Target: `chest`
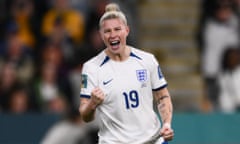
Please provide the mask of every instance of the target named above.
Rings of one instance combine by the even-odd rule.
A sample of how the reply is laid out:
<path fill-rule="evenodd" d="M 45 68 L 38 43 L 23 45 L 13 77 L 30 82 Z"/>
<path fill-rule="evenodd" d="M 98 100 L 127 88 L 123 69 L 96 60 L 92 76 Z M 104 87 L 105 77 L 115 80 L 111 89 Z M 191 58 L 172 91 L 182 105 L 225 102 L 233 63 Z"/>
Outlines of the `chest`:
<path fill-rule="evenodd" d="M 147 68 L 144 64 L 137 61 L 131 60 L 129 60 L 125 62 L 114 62 L 112 61 L 107 64 L 102 68 L 100 69 L 98 77 L 99 82 L 98 80 L 100 86 L 106 87 L 109 89 L 119 89 L 117 90 L 126 89 L 139 89 L 137 88 L 142 87 L 143 84 L 148 82 L 150 78 L 150 74 L 148 69 Z"/>
<path fill-rule="evenodd" d="M 117 112 L 113 110 L 117 106 L 124 109 L 128 110 L 131 106 L 136 107 L 140 106 L 143 101 L 146 101 L 143 99 L 147 98 L 149 92 L 151 92 L 150 73 L 147 67 L 147 66 L 140 62 L 136 61 L 128 61 L 122 63 L 110 62 L 104 67 L 99 71 L 98 80 L 99 85 L 101 89 L 105 92 L 106 96 L 104 103 L 107 104 L 106 107 L 110 107 L 111 111 Z"/>

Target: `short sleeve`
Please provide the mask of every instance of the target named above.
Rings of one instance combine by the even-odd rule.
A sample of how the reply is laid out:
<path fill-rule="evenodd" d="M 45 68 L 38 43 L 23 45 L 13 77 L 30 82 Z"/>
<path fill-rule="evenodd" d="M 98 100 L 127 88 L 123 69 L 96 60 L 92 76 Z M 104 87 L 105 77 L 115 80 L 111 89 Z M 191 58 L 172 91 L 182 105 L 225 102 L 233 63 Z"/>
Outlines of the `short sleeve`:
<path fill-rule="evenodd" d="M 167 86 L 167 83 L 164 77 L 159 64 L 154 56 L 152 56 L 152 62 L 150 70 L 151 78 L 151 83 L 153 91 L 156 91 L 161 89 Z"/>
<path fill-rule="evenodd" d="M 86 98 L 90 98 L 91 94 L 91 91 L 96 87 L 97 83 L 97 74 L 95 69 L 94 71 L 94 67 L 89 65 L 90 64 L 84 64 L 83 67 L 81 75 L 81 84 L 80 97 Z"/>

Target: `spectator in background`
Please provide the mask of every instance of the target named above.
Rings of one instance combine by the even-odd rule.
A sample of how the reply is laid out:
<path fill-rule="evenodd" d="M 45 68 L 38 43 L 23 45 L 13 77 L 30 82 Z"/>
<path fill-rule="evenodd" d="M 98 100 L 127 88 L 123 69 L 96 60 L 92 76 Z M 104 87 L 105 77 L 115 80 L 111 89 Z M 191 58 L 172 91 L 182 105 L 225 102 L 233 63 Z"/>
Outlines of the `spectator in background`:
<path fill-rule="evenodd" d="M 53 27 L 51 32 L 47 38 L 47 42 L 50 43 L 51 43 L 58 47 L 62 52 L 63 57 L 65 62 L 69 63 L 71 62 L 74 52 L 76 51 L 72 40 L 70 36 L 66 30 L 64 26 L 63 17 L 60 16 L 55 19 Z"/>
<path fill-rule="evenodd" d="M 65 90 L 64 92 L 64 86 L 59 83 L 58 75 L 57 72 L 57 68 L 54 64 L 50 62 L 45 62 L 47 63 L 43 63 L 40 74 L 36 80 L 34 82 L 33 86 L 34 92 L 35 97 L 36 95 L 37 104 L 41 112 L 51 112 L 62 113 L 66 112 L 69 100 L 65 97 L 68 96 L 68 92 L 67 94 Z"/>
<path fill-rule="evenodd" d="M 53 3 L 53 7 L 47 12 L 43 18 L 42 28 L 42 32 L 45 37 L 49 37 L 53 31 L 54 30 L 54 26 L 56 23 L 56 19 L 59 18 L 60 18 L 62 22 L 65 29 L 65 30 L 73 41 L 73 42 L 77 44 L 81 44 L 83 42 L 84 32 L 84 28 L 85 22 L 84 17 L 80 12 L 75 10 L 70 7 L 69 2 L 68 0 L 54 0 Z"/>
<path fill-rule="evenodd" d="M 63 53 L 59 47 L 60 46 L 53 43 L 48 43 L 43 49 L 42 54 L 40 60 L 41 61 L 40 65 L 45 64 L 43 63 L 48 63 L 53 65 L 56 69 L 56 75 L 58 84 L 61 85 L 61 90 L 64 91 L 65 95 L 65 96 L 69 97 L 66 99 L 71 100 L 72 94 L 72 90 L 69 83 L 69 73 L 71 69 L 70 64 L 66 62 L 64 58 Z"/>
<path fill-rule="evenodd" d="M 15 65 L 12 63 L 6 63 L 1 67 L 0 72 L 0 111 L 7 111 L 7 104 L 9 100 L 9 97 L 10 93 L 14 88 L 19 86 L 20 84 L 20 83 L 17 78 L 17 73 Z"/>
<path fill-rule="evenodd" d="M 11 22 L 16 24 L 18 28 L 18 35 L 20 39 L 26 47 L 31 48 L 35 48 L 36 40 L 36 36 L 38 28 L 38 23 L 40 22 L 35 16 L 35 8 L 33 0 L 12 0 L 12 3 L 10 3 L 10 18 L 9 16 L 8 22 Z"/>
<path fill-rule="evenodd" d="M 212 18 L 210 17 L 214 17 L 213 10 L 214 12 L 214 4 L 216 0 L 202 0 L 202 2 L 200 6 L 200 15 L 199 19 L 198 28 L 196 34 L 196 40 L 198 47 L 199 52 L 202 53 L 203 49 L 204 49 L 203 36 L 203 31 L 205 28 L 207 19 Z"/>
<path fill-rule="evenodd" d="M 48 100 L 47 105 L 47 109 L 46 111 L 50 113 L 61 114 L 66 114 L 68 112 L 69 106 L 69 105 L 66 99 L 63 95 L 57 95 Z"/>
<path fill-rule="evenodd" d="M 17 87 L 15 88 L 11 91 L 9 96 L 8 107 L 7 112 L 15 114 L 21 114 L 29 112 L 32 110 L 31 107 L 31 103 L 30 96 L 25 88 L 21 87 Z"/>
<path fill-rule="evenodd" d="M 57 70 L 57 75 L 61 75 L 61 77 L 66 77 L 68 73 L 69 69 L 68 65 L 66 64 L 68 63 L 65 63 L 63 51 L 61 50 L 59 45 L 50 42 L 45 45 L 44 46 L 42 49 L 41 53 L 39 54 L 41 54 L 39 60 L 40 58 L 39 64 L 42 65 L 40 64 L 48 62 L 51 63 L 56 67 L 58 71 Z"/>
<path fill-rule="evenodd" d="M 215 6 L 213 17 L 209 17 L 206 21 L 206 24 L 204 29 L 203 30 L 203 45 L 204 47 L 202 53 L 202 70 L 206 85 L 206 90 L 208 98 L 212 104 L 215 110 L 218 106 L 218 102 L 219 88 L 217 82 L 217 77 L 221 68 L 220 67 L 223 53 L 228 45 L 237 45 L 239 42 L 239 40 L 238 26 L 239 26 L 238 20 L 236 16 L 233 11 L 232 6 L 230 2 L 226 0 L 218 0 Z"/>
<path fill-rule="evenodd" d="M 74 61 L 75 53 L 79 50 L 77 49 L 81 49 L 84 42 L 85 20 L 84 14 L 79 11 L 76 10 L 71 7 L 70 6 L 71 2 L 67 0 L 54 0 L 53 2 L 53 6 L 45 15 L 43 19 L 42 28 L 41 27 L 42 31 L 46 43 L 52 43 L 58 47 L 62 52 L 64 60 L 65 61 L 67 65 L 71 65 Z"/>
<path fill-rule="evenodd" d="M 224 52 L 222 63 L 222 71 L 219 76 L 218 79 L 218 80 L 220 87 L 220 94 L 219 99 L 220 109 L 221 111 L 230 113 L 240 111 L 240 88 L 239 90 L 240 82 L 240 49 L 236 49 L 239 47 L 235 47 L 231 46 L 232 47 L 227 47 L 227 48 Z"/>
<path fill-rule="evenodd" d="M 18 79 L 23 83 L 27 84 L 31 79 L 33 75 L 34 71 L 34 66 L 33 68 L 34 63 L 32 58 L 32 54 L 31 51 L 29 51 L 28 47 L 27 49 L 19 37 L 17 33 L 18 33 L 16 29 L 14 28 L 10 28 L 6 37 L 4 49 L 0 56 L 0 68 L 1 70 L 1 65 L 4 65 L 4 63 L 11 63 L 15 66 L 17 74 Z"/>
<path fill-rule="evenodd" d="M 92 128 L 90 128 L 85 125 L 83 125 L 83 122 L 77 110 L 71 110 L 69 114 L 66 117 L 66 118 L 59 122 L 53 125 L 48 131 L 40 143 L 43 144 L 96 144 L 97 142 L 97 130 Z"/>

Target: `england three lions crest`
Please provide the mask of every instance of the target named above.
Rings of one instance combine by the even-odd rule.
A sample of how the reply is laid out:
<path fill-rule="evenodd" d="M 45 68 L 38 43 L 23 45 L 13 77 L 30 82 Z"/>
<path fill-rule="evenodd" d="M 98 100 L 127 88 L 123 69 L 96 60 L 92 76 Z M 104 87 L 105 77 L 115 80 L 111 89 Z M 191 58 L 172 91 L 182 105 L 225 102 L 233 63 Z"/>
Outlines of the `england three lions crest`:
<path fill-rule="evenodd" d="M 146 69 L 142 69 L 140 70 L 136 70 L 137 80 L 141 82 L 143 88 L 144 86 L 145 88 L 146 84 L 145 82 L 147 81 L 147 70 Z"/>

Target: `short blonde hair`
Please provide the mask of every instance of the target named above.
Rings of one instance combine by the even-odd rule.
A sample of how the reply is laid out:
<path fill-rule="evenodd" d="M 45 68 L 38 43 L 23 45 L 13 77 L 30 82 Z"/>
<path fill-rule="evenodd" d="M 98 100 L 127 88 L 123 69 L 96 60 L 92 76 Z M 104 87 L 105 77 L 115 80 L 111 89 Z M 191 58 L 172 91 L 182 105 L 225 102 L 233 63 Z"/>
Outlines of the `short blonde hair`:
<path fill-rule="evenodd" d="M 113 19 L 118 18 L 120 18 L 124 23 L 125 24 L 127 25 L 127 21 L 126 17 L 122 11 L 120 9 L 119 5 L 115 3 L 111 3 L 107 5 L 106 5 L 105 9 L 105 13 L 102 16 L 99 22 L 99 27 L 101 27 L 102 22 L 105 20 Z"/>

